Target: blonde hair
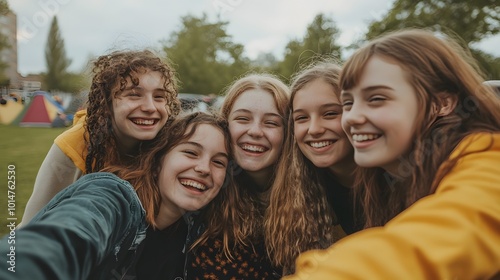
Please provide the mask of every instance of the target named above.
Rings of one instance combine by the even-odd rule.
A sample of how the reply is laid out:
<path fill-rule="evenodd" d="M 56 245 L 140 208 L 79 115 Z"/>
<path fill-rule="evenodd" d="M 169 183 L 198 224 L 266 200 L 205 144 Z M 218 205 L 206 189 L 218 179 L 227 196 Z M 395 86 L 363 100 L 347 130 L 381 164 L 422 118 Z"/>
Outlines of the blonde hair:
<path fill-rule="evenodd" d="M 282 156 L 278 165 L 276 176 L 271 192 L 270 203 L 265 215 L 265 233 L 267 250 L 275 266 L 282 267 L 285 274 L 293 272 L 295 259 L 302 252 L 312 249 L 325 248 L 340 238 L 333 234 L 335 216 L 328 203 L 322 181 L 327 172 L 317 167 L 303 155 L 296 142 L 293 131 L 294 123 L 293 119 L 288 117 L 288 130 Z M 297 92 L 307 84 L 318 79 L 322 79 L 333 87 L 335 92 L 340 92 L 339 83 L 340 67 L 334 61 L 320 61 L 307 67 L 293 76 L 291 88 L 290 115 L 293 110 L 293 100 Z"/>
<path fill-rule="evenodd" d="M 263 221 L 263 214 L 267 206 L 267 202 L 251 183 L 251 178 L 249 178 L 244 170 L 238 170 L 235 174 L 234 180 L 230 183 L 236 184 L 234 188 L 228 188 L 226 198 L 218 205 L 217 209 L 212 209 L 217 214 L 211 214 L 210 225 L 207 230 L 196 242 L 194 246 L 204 243 L 209 238 L 214 238 L 222 235 L 224 252 L 227 257 L 232 259 L 231 249 L 238 245 L 248 246 L 262 237 L 263 233 L 262 225 Z M 260 89 L 270 93 L 273 97 L 279 113 L 283 118 L 285 123 L 287 122 L 289 91 L 288 87 L 279 79 L 275 76 L 265 73 L 251 73 L 233 82 L 227 89 L 224 101 L 221 107 L 221 114 L 223 118 L 227 119 L 232 108 L 237 98 L 243 93 L 252 89 Z"/>

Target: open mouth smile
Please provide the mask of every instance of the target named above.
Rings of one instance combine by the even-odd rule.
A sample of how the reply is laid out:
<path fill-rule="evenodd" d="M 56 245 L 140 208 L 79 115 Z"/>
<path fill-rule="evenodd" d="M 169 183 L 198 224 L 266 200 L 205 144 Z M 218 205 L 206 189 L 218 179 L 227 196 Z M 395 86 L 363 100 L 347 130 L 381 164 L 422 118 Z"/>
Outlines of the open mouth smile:
<path fill-rule="evenodd" d="M 188 179 L 181 179 L 180 182 L 182 185 L 188 188 L 197 190 L 198 191 L 203 192 L 207 190 L 208 188 L 207 186 L 196 181 Z"/>
<path fill-rule="evenodd" d="M 382 136 L 379 134 L 352 134 L 352 140 L 356 142 L 361 142 L 373 140 L 377 139 Z"/>

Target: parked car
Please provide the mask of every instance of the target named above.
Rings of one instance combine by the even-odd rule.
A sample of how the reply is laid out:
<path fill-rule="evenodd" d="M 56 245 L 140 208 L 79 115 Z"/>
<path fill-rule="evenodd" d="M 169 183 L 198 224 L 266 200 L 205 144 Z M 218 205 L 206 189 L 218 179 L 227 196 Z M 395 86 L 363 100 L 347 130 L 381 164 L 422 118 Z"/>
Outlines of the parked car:
<path fill-rule="evenodd" d="M 208 110 L 208 106 L 204 101 L 204 97 L 206 96 L 201 94 L 187 93 L 179 93 L 178 95 L 179 99 L 181 102 L 181 108 L 183 112 L 197 112 L 195 111 L 207 112 Z"/>

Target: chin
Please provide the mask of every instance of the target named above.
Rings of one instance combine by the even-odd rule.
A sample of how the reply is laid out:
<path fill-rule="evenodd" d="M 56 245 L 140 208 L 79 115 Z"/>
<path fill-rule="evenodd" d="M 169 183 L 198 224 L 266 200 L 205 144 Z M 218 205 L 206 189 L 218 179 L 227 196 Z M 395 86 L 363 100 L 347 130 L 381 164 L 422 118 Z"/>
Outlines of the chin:
<path fill-rule="evenodd" d="M 374 162 L 372 160 L 368 160 L 363 158 L 359 158 L 355 157 L 355 163 L 359 166 L 365 168 L 372 168 L 380 166 L 378 165 Z"/>

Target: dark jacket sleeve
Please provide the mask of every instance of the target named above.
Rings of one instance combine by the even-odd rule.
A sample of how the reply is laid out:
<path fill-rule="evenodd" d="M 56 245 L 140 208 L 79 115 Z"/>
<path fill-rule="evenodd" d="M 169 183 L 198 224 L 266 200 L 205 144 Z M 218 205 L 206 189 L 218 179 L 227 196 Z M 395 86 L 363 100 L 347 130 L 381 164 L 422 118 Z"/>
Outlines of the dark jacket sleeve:
<path fill-rule="evenodd" d="M 101 263 L 106 257 L 116 252 L 122 238 L 131 232 L 136 231 L 143 218 L 143 209 L 135 192 L 128 182 L 122 180 L 110 173 L 94 173 L 83 177 L 54 197 L 26 226 L 8 234 L 0 242 L 0 255 L 3 259 L 7 256 L 7 261 L 1 261 L 0 270 L 0 279 L 86 279 L 93 269 Z M 14 262 L 7 262 L 13 258 L 7 255 L 15 253 Z"/>

